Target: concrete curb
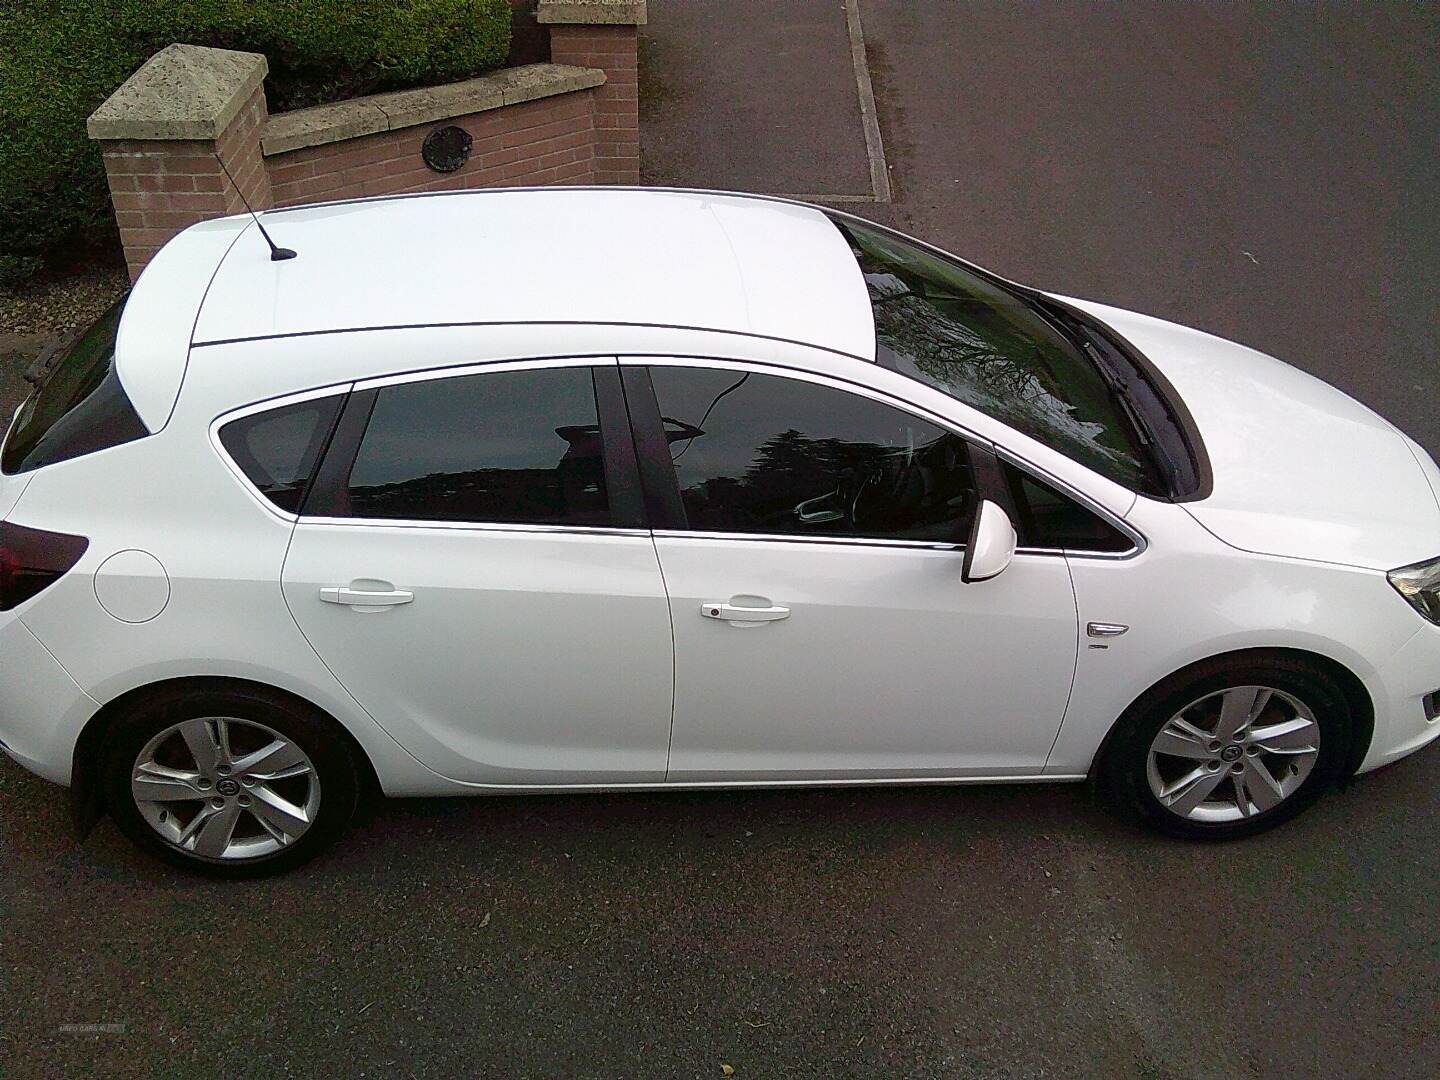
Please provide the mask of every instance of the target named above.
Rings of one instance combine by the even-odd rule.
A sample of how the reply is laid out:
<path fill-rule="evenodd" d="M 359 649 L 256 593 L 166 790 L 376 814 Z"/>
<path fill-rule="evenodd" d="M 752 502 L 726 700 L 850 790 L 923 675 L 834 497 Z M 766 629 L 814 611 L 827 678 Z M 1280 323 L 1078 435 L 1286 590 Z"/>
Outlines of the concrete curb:
<path fill-rule="evenodd" d="M 878 112 L 869 67 L 858 0 L 845 0 L 844 6 L 858 93 L 874 201 L 888 203 L 892 201 L 892 191 L 878 119 Z"/>

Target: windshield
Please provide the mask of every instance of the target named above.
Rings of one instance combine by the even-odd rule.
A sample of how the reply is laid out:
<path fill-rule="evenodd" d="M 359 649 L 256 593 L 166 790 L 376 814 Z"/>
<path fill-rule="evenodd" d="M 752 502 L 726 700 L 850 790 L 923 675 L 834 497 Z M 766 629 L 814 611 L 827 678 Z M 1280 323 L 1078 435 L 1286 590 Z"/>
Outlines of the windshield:
<path fill-rule="evenodd" d="M 0 470 L 8 474 L 24 472 L 144 437 L 149 433 L 134 410 L 114 370 L 115 339 L 128 293 L 84 332 L 42 363 L 39 371 L 30 376 L 39 385 L 18 411 L 0 458 Z"/>
<path fill-rule="evenodd" d="M 865 279 L 874 314 L 878 362 L 940 390 L 1034 438 L 1128 488 L 1154 493 L 1158 490 L 1149 457 L 1113 386 L 1070 336 L 1022 297 L 950 260 L 886 233 L 847 219 L 832 219 L 848 240 Z"/>

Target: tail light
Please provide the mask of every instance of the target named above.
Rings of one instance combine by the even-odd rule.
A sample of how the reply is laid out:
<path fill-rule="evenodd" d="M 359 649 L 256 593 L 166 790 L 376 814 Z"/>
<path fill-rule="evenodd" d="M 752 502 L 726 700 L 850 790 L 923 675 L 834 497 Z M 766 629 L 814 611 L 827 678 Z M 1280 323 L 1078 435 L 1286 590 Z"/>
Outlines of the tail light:
<path fill-rule="evenodd" d="M 0 611 L 8 611 L 36 595 L 72 569 L 88 548 L 89 542 L 86 537 L 34 529 L 0 521 Z"/>

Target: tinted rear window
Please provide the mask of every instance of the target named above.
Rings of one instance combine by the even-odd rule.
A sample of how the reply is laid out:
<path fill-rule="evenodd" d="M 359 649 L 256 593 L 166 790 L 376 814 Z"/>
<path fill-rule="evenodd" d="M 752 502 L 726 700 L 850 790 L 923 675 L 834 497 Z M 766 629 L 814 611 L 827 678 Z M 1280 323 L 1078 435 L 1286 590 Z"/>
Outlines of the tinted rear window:
<path fill-rule="evenodd" d="M 349 514 L 354 517 L 483 523 L 512 523 L 602 526 L 612 524 L 593 375 L 589 366 L 474 374 L 386 387 L 380 391 L 348 480 Z"/>
<path fill-rule="evenodd" d="M 9 474 L 24 472 L 139 439 L 149 434 L 125 393 L 115 370 L 115 340 L 128 294 L 85 331 L 65 346 L 45 366 L 49 369 L 40 374 L 39 388 L 22 404 L 0 457 L 0 469 Z"/>
<path fill-rule="evenodd" d="M 280 407 L 241 418 L 226 424 L 220 431 L 220 439 L 227 452 L 255 486 L 276 506 L 292 513 L 298 513 L 323 451 L 333 429 L 343 394 Z"/>

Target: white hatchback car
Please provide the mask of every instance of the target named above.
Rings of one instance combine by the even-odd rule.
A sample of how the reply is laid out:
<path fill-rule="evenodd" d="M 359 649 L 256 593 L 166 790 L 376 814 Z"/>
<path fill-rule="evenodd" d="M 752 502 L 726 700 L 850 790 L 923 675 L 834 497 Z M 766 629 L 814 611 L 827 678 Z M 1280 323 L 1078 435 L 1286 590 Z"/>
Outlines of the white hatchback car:
<path fill-rule="evenodd" d="M 1368 409 L 1312 377 L 1242 346 L 1145 316 L 1029 290 L 860 218 L 785 201 L 705 192 L 548 188 L 392 198 L 266 212 L 264 222 L 299 257 L 273 262 L 249 217 L 207 221 L 169 242 L 118 307 L 41 369 L 0 453 L 0 741 L 19 763 L 104 805 L 132 840 L 175 863 L 238 877 L 292 867 L 337 836 L 367 788 L 399 795 L 673 788 L 1095 779 L 1109 802 L 1170 834 L 1233 837 L 1287 820 L 1337 781 L 1395 760 L 1440 736 L 1440 473 L 1426 452 Z"/>

